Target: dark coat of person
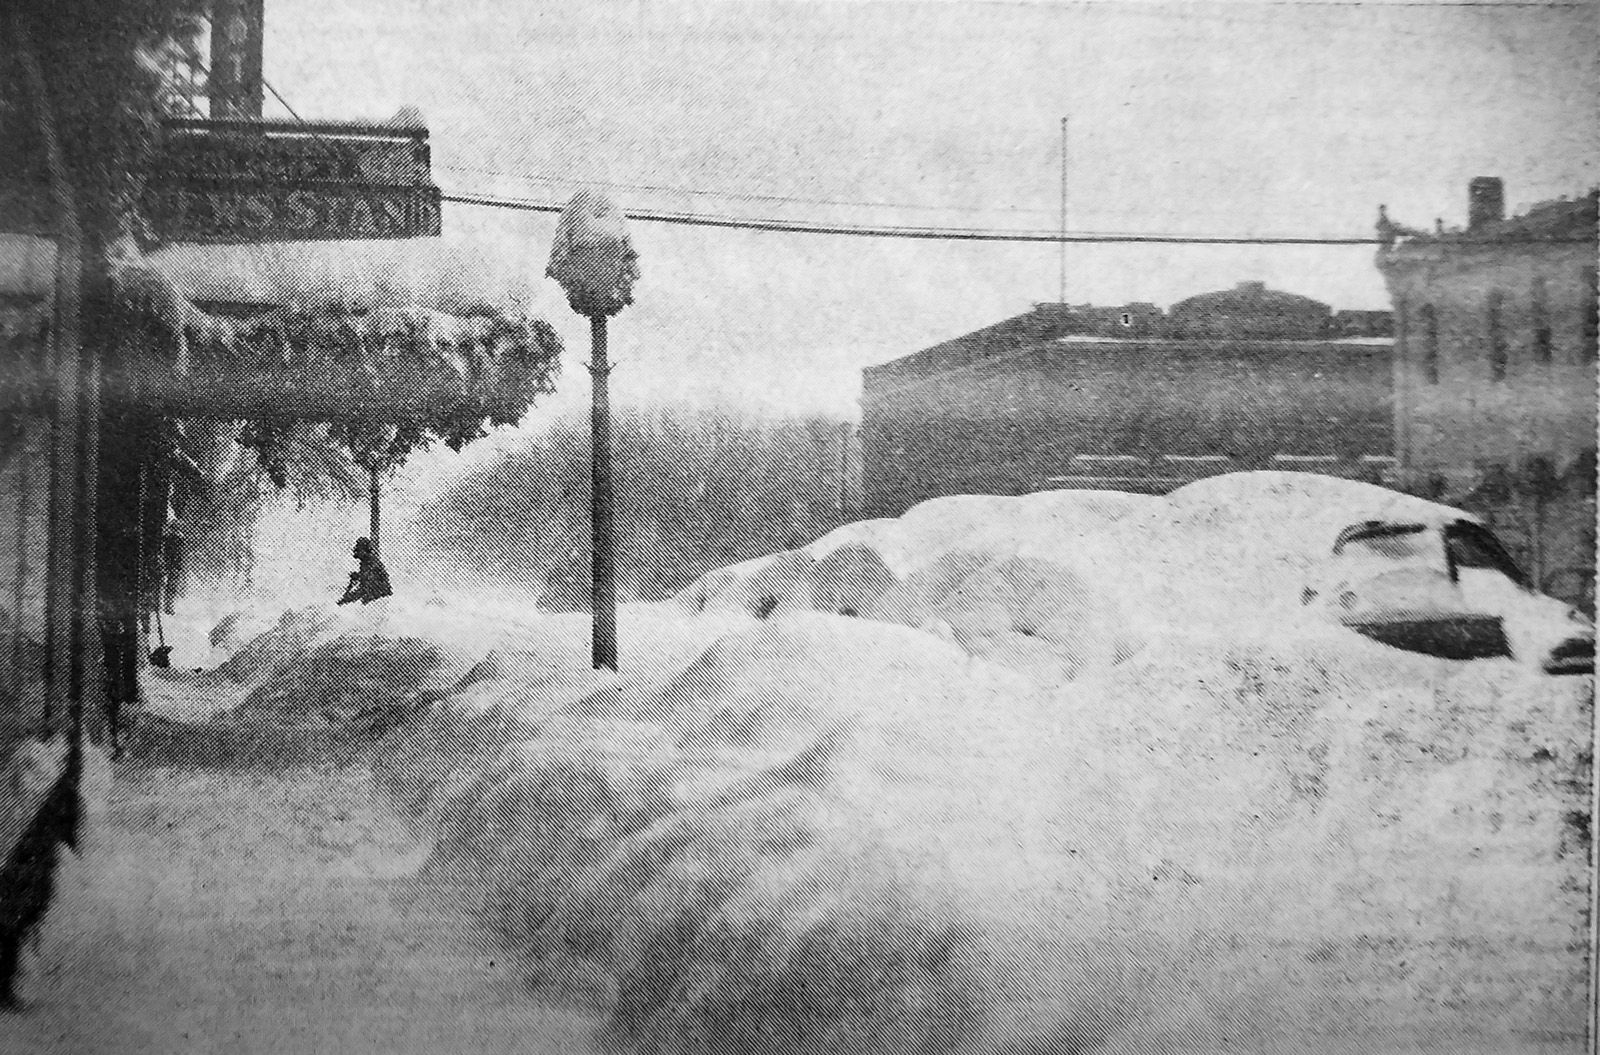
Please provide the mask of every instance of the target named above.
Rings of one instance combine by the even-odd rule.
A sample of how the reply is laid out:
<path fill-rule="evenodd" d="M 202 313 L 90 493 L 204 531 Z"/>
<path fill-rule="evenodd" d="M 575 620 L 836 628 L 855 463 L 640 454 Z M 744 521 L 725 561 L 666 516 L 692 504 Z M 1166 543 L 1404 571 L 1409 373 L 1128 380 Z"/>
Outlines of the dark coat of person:
<path fill-rule="evenodd" d="M 59 854 L 63 845 L 77 852 L 81 817 L 80 782 L 83 765 L 81 743 L 74 743 L 69 752 L 66 766 L 50 788 L 33 818 L 0 866 L 0 1012 L 16 1012 L 24 1007 L 16 989 L 22 947 L 38 928 L 54 897 Z"/>
<path fill-rule="evenodd" d="M 352 572 L 344 595 L 339 599 L 338 604 L 346 604 L 357 600 L 364 604 L 392 595 L 392 589 L 387 571 L 367 540 L 361 538 L 356 545 L 354 554 L 360 565 L 356 571 Z"/>

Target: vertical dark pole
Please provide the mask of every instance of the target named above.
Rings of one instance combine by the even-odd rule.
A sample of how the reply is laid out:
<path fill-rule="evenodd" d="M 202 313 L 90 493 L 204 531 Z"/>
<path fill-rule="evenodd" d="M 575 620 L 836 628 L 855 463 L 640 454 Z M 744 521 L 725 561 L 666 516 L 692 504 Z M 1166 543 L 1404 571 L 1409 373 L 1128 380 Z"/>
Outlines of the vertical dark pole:
<path fill-rule="evenodd" d="M 1064 116 L 1061 120 L 1061 182 L 1060 205 L 1060 236 L 1059 249 L 1060 271 L 1059 300 L 1062 305 L 1066 305 L 1066 272 L 1067 250 L 1066 236 L 1067 226 L 1067 190 L 1068 140 L 1068 118 Z"/>
<path fill-rule="evenodd" d="M 52 199 L 56 248 L 54 309 L 50 335 L 50 357 L 55 376 L 55 396 L 51 418 L 50 482 L 47 518 L 48 531 L 43 730 L 52 733 L 54 721 L 65 713 L 81 719 L 81 707 L 73 695 L 82 689 L 83 637 L 82 586 L 85 578 L 81 531 L 83 470 L 82 391 L 83 371 L 81 333 L 83 242 L 76 199 L 56 131 L 52 106 L 41 65 L 22 14 L 13 10 L 11 27 L 34 106 L 45 154 Z"/>
<path fill-rule="evenodd" d="M 91 736 L 111 730 L 101 728 L 106 715 L 98 706 L 86 712 L 85 697 L 92 694 L 104 704 L 105 677 L 109 672 L 103 647 L 99 545 L 99 468 L 101 453 L 101 347 L 111 336 L 105 328 L 111 307 L 109 277 L 97 265 L 97 253 L 91 250 L 79 261 L 84 271 L 83 304 L 98 325 L 90 328 L 80 350 L 80 381 L 79 468 L 75 546 L 78 558 L 73 570 L 75 602 L 72 627 L 71 651 L 75 661 L 70 671 L 69 693 L 73 707 L 71 726 L 75 744 L 81 744 L 87 719 L 92 727 Z"/>
<path fill-rule="evenodd" d="M 838 505 L 841 521 L 846 520 L 850 512 L 848 505 L 849 450 L 851 426 L 849 422 L 841 422 L 839 430 L 840 448 L 839 469 Z"/>
<path fill-rule="evenodd" d="M 1545 494 L 1538 481 L 1534 481 L 1534 488 L 1532 518 L 1533 522 L 1532 543 L 1532 572 L 1535 589 L 1542 592 L 1545 587 L 1545 543 L 1546 499 Z"/>
<path fill-rule="evenodd" d="M 380 476 L 379 469 L 375 465 L 369 469 L 369 494 L 370 500 L 369 535 L 374 555 L 378 554 L 380 549 Z"/>
<path fill-rule="evenodd" d="M 611 473 L 612 455 L 609 428 L 609 365 L 607 359 L 607 318 L 601 314 L 591 315 L 592 360 L 589 366 L 592 379 L 592 545 L 593 567 L 591 597 L 593 617 L 592 664 L 594 669 L 618 669 L 615 603 L 615 569 L 613 553 L 614 515 Z"/>
<path fill-rule="evenodd" d="M 1394 298 L 1394 341 L 1391 352 L 1391 373 L 1394 398 L 1391 426 L 1397 480 L 1393 482 L 1406 489 L 1412 489 L 1410 443 L 1408 423 L 1411 415 L 1410 394 L 1411 348 L 1408 321 L 1408 304 L 1402 295 Z"/>
<path fill-rule="evenodd" d="M 65 430 L 62 414 L 63 401 L 58 390 L 47 413 L 49 420 L 46 459 L 46 476 L 42 522 L 45 530 L 45 564 L 42 582 L 42 662 L 40 673 L 43 694 L 42 705 L 42 733 L 47 734 L 52 730 L 59 695 L 57 674 L 60 595 L 56 584 L 60 578 L 62 533 L 58 521 L 62 501 Z M 53 326 L 48 356 L 50 372 L 55 373 L 59 370 L 57 361 L 61 348 Z M 60 278 L 58 274 L 58 300 Z"/>
<path fill-rule="evenodd" d="M 33 677 L 35 672 L 27 671 L 22 644 L 27 631 L 27 622 L 24 615 L 27 598 L 26 583 L 28 572 L 27 552 L 29 543 L 28 520 L 30 513 L 28 493 L 33 481 L 31 447 L 25 445 L 17 460 L 17 506 L 15 530 L 15 558 L 13 592 L 13 637 L 10 648 L 9 663 L 13 686 L 20 694 L 24 679 Z"/>

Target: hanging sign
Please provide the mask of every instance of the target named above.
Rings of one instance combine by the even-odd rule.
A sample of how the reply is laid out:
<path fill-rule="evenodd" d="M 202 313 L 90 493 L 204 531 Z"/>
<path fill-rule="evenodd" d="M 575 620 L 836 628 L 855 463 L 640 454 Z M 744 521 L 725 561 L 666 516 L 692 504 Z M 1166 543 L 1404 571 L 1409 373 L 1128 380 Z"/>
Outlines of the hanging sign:
<path fill-rule="evenodd" d="M 165 124 L 166 135 L 143 198 L 144 212 L 158 239 L 165 242 L 258 243 L 278 241 L 392 239 L 439 236 L 440 230 L 440 191 L 431 182 L 428 134 L 425 128 L 348 124 L 246 121 L 173 120 Z"/>

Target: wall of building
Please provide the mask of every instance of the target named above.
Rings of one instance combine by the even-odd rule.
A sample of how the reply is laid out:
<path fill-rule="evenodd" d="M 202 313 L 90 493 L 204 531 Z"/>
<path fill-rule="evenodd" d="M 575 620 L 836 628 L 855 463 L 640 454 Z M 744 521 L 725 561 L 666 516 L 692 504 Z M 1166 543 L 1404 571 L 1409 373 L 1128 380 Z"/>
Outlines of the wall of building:
<path fill-rule="evenodd" d="M 873 516 L 896 515 L 919 500 L 950 493 L 1019 493 L 1061 484 L 1063 478 L 1116 475 L 1118 461 L 1137 460 L 1149 467 L 1149 490 L 1165 490 L 1197 472 L 1273 466 L 1275 455 L 1324 455 L 1349 463 L 1392 452 L 1389 345 L 1385 342 L 1124 340 L 1072 337 L 1010 347 L 999 342 L 987 357 L 968 343 L 938 357 L 937 349 L 867 372 L 863 397 L 862 438 L 866 513 Z"/>
<path fill-rule="evenodd" d="M 49 466 L 44 447 L 33 438 L 0 457 L 0 634 L 21 634 L 36 641 L 42 641 L 48 520 Z"/>
<path fill-rule="evenodd" d="M 1376 260 L 1388 283 L 1396 315 L 1395 420 L 1400 485 L 1472 510 L 1487 519 L 1542 590 L 1594 613 L 1595 489 L 1597 326 L 1595 195 L 1542 203 L 1521 216 L 1503 217 L 1499 180 L 1475 179 L 1470 197 L 1472 220 L 1467 229 L 1426 234 L 1398 227 L 1380 213 L 1379 231 L 1389 239 Z"/>
<path fill-rule="evenodd" d="M 0 447 L 0 747 L 36 731 L 44 712 L 45 618 L 47 583 L 49 469 L 43 422 L 36 422 L 38 429 L 24 428 L 25 439 Z"/>
<path fill-rule="evenodd" d="M 1385 269 L 1400 320 L 1396 361 L 1396 428 L 1402 465 L 1419 476 L 1441 475 L 1451 489 L 1466 487 L 1490 464 L 1514 466 L 1532 455 L 1543 455 L 1562 467 L 1596 444 L 1596 347 L 1584 317 L 1593 310 L 1594 245 L 1574 244 L 1516 245 L 1511 244 L 1406 246 L 1407 259 Z M 1489 305 L 1498 294 L 1504 377 L 1497 378 Z M 1541 281 L 1550 348 L 1547 361 L 1535 344 L 1540 317 L 1535 289 Z M 1431 306 L 1437 323 L 1437 379 L 1429 366 L 1426 312 Z"/>

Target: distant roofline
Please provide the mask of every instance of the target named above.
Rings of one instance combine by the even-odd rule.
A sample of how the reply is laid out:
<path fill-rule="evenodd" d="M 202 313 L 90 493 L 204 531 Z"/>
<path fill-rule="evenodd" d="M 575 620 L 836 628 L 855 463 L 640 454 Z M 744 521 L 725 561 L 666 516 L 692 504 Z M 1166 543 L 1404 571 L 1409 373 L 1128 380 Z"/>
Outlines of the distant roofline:
<path fill-rule="evenodd" d="M 1168 310 L 1172 316 L 1215 304 L 1239 303 L 1245 306 L 1256 304 L 1295 308 L 1321 314 L 1331 315 L 1335 312 L 1331 305 L 1306 295 L 1269 287 L 1261 281 L 1238 282 L 1234 287 L 1195 294 L 1173 303 Z"/>
<path fill-rule="evenodd" d="M 933 381 L 972 372 L 977 368 L 1003 362 L 1054 345 L 1088 346 L 1099 345 L 1111 349 L 1141 346 L 1168 350 L 1206 348 L 1241 351 L 1289 346 L 1298 351 L 1327 350 L 1369 351 L 1375 348 L 1393 348 L 1394 338 L 1338 337 L 1301 338 L 1231 338 L 1211 337 L 1195 338 L 1121 337 L 1080 334 L 1030 341 L 994 354 L 982 355 L 938 369 L 916 372 L 917 360 L 923 356 L 930 365 L 938 361 L 937 351 L 945 345 L 936 345 L 902 357 L 864 368 L 862 402 L 888 397 Z M 876 379 L 899 380 L 874 393 L 866 387 Z M 896 379 L 895 374 L 911 375 Z"/>
<path fill-rule="evenodd" d="M 1384 256 L 1411 247 L 1464 247 L 1510 245 L 1593 245 L 1600 240 L 1597 212 L 1600 208 L 1600 187 L 1574 197 L 1549 199 L 1532 204 L 1523 212 L 1488 222 L 1479 227 L 1455 227 L 1431 231 L 1416 229 L 1388 222 L 1386 217 L 1380 217 L 1380 236 L 1386 227 L 1393 240 L 1380 247 L 1380 255 Z"/>
<path fill-rule="evenodd" d="M 1393 337 L 1337 336 L 1303 337 L 1289 336 L 1276 337 L 1272 336 L 1242 337 L 1211 336 L 1189 337 L 1083 334 L 1070 334 L 1040 341 L 1035 344 L 1062 343 L 1093 343 L 1165 345 L 1180 347 L 1192 347 L 1200 345 L 1232 346 L 1247 345 L 1315 345 L 1393 343 Z"/>

